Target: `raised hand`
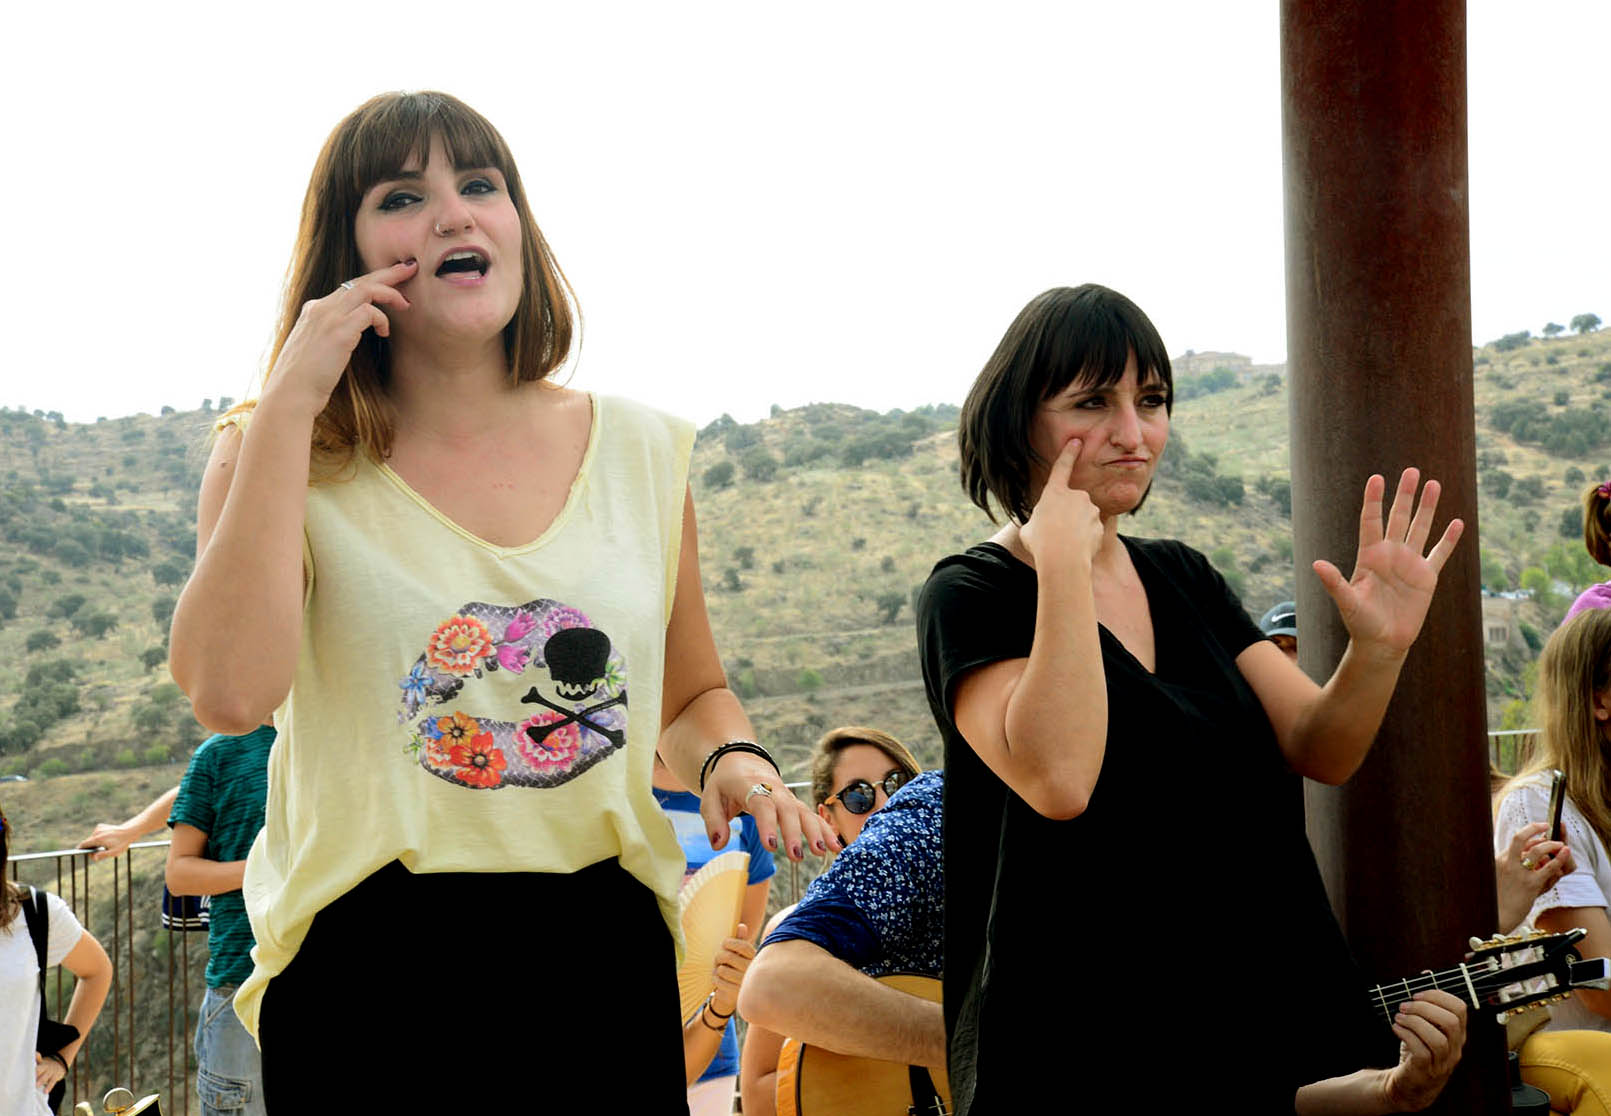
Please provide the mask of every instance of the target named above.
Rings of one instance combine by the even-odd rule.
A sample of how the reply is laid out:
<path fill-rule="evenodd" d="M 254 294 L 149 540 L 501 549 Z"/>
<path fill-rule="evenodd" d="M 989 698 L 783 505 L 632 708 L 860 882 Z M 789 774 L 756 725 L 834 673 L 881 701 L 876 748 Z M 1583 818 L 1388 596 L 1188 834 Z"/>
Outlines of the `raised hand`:
<path fill-rule="evenodd" d="M 1386 481 L 1377 474 L 1367 480 L 1360 522 L 1359 544 L 1352 576 L 1345 580 L 1335 565 L 1321 559 L 1312 565 L 1333 600 L 1354 643 L 1402 657 L 1418 635 L 1437 583 L 1438 575 L 1464 530 L 1463 520 L 1453 518 L 1432 550 L 1424 554 L 1436 512 L 1441 487 L 1435 479 L 1426 482 L 1416 506 L 1419 471 L 1410 467 L 1402 473 L 1384 529 L 1381 510 Z"/>
<path fill-rule="evenodd" d="M 1068 441 L 1052 466 L 1048 478 L 1029 519 L 1019 530 L 1019 539 L 1032 556 L 1038 570 L 1070 558 L 1094 559 L 1103 539 L 1104 530 L 1099 511 L 1086 492 L 1070 485 L 1073 466 L 1082 444 L 1081 438 Z"/>
<path fill-rule="evenodd" d="M 297 321 L 276 359 L 264 392 L 291 393 L 315 413 L 322 410 L 366 329 L 373 328 L 380 337 L 390 336 L 390 323 L 382 307 L 406 310 L 410 304 L 396 287 L 417 273 L 417 260 L 407 260 L 345 282 L 326 296 L 303 303 Z"/>

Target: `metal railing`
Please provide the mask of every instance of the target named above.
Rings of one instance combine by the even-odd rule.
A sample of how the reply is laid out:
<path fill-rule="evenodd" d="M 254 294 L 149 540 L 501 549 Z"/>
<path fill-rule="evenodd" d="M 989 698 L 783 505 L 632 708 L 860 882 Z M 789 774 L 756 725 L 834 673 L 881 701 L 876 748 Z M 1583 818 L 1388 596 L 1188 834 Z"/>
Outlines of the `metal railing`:
<path fill-rule="evenodd" d="M 160 929 L 161 864 L 137 882 L 133 873 L 135 852 L 168 848 L 168 840 L 135 843 L 124 855 L 103 863 L 111 865 L 110 903 L 99 907 L 92 903 L 91 878 L 105 869 L 91 863 L 88 850 L 62 850 L 12 855 L 12 879 L 50 890 L 66 901 L 81 923 L 101 940 L 114 964 L 114 982 L 100 1016 L 71 1071 L 71 1101 L 97 1099 L 108 1088 L 120 1084 L 138 1093 L 152 1089 L 149 1042 L 142 1057 L 137 1039 L 143 1022 L 160 1015 L 166 1043 L 166 1084 L 162 1094 L 176 1113 L 194 1113 L 190 1086 L 194 1072 L 191 1036 L 202 960 L 191 955 L 199 947 L 205 957 L 205 935 Z M 1488 757 L 1495 768 L 1509 775 L 1525 762 L 1537 737 L 1537 729 L 1488 732 Z M 137 943 L 148 933 L 163 936 L 156 952 L 166 965 L 157 973 L 139 971 Z M 800 863 L 789 860 L 786 887 L 773 908 L 798 902 L 807 882 Z M 59 966 L 54 972 L 54 1013 L 65 1010 L 64 972 Z M 164 1006 L 152 1007 L 153 985 L 165 984 Z M 797 794 L 810 791 L 810 782 L 786 783 Z"/>
<path fill-rule="evenodd" d="M 193 1055 L 191 1033 L 201 987 L 192 984 L 192 969 L 199 978 L 201 961 L 190 956 L 197 948 L 205 958 L 205 934 L 163 930 L 160 924 L 162 878 L 168 840 L 134 843 L 123 855 L 94 865 L 90 851 L 77 849 L 15 854 L 10 857 L 12 881 L 53 892 L 64 900 L 82 925 L 101 942 L 113 964 L 114 980 L 100 1014 L 70 1072 L 68 1108 L 83 1099 L 98 1108 L 101 1095 L 114 1086 L 128 1087 L 137 1094 L 161 1091 L 167 1111 L 189 1114 L 200 1110 L 192 1103 Z M 53 1018 L 62 1018 L 70 996 L 66 972 L 59 965 L 47 980 Z M 99 875 L 102 888 L 107 864 L 111 870 L 110 893 L 91 888 L 92 879 Z M 162 1046 L 166 1047 L 166 1082 L 151 1080 L 162 1075 Z M 137 852 L 143 864 L 139 880 L 134 871 Z M 164 850 L 160 861 L 144 852 L 151 849 Z M 165 1006 L 156 999 L 165 980 Z M 153 1021 L 165 1035 L 151 1036 Z"/>

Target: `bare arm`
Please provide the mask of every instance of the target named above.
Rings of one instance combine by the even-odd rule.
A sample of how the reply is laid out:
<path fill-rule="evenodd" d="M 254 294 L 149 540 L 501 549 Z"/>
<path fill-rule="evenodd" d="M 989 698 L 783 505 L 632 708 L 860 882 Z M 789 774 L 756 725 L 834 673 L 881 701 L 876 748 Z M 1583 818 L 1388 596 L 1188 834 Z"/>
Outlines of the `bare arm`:
<path fill-rule="evenodd" d="M 1578 927 L 1588 930 L 1588 935 L 1575 947 L 1582 957 L 1600 957 L 1611 956 L 1611 918 L 1604 907 L 1582 907 L 1578 908 L 1552 908 L 1541 913 L 1536 920 L 1537 928 L 1553 933 L 1560 933 Z M 1611 991 L 1592 989 L 1580 989 L 1572 993 L 1579 1003 L 1600 1016 L 1611 1019 Z"/>
<path fill-rule="evenodd" d="M 1424 554 L 1436 514 L 1440 485 L 1429 479 L 1417 504 L 1418 470 L 1411 468 L 1402 473 L 1384 528 L 1382 510 L 1385 481 L 1377 474 L 1367 480 L 1361 512 L 1358 550 L 1352 576 L 1346 580 L 1331 562 L 1316 561 L 1313 568 L 1336 605 L 1351 639 L 1340 662 L 1324 687 L 1318 687 L 1265 640 L 1244 649 L 1236 664 L 1261 701 L 1289 766 L 1301 775 L 1334 785 L 1347 780 L 1365 760 L 1396 686 L 1403 662 L 1421 629 L 1442 568 L 1463 533 L 1463 521 L 1452 519 L 1434 547 Z"/>
<path fill-rule="evenodd" d="M 1297 1116 L 1376 1116 L 1424 1109 L 1435 1101 L 1460 1060 L 1465 1039 L 1466 1011 L 1464 1003 L 1445 992 L 1421 993 L 1401 1007 L 1391 1028 L 1401 1041 L 1399 1064 L 1391 1069 L 1365 1069 L 1343 1077 L 1328 1079 L 1301 1087 L 1294 1100 Z"/>
<path fill-rule="evenodd" d="M 765 1028 L 750 1019 L 741 1054 L 740 1091 L 743 1116 L 776 1116 L 777 1075 L 783 1040 L 783 1036 Z"/>
<path fill-rule="evenodd" d="M 683 1030 L 686 1082 L 691 1085 L 703 1075 L 718 1051 L 724 1033 L 736 1006 L 739 991 L 756 951 L 750 940 L 748 925 L 740 921 L 733 937 L 725 939 L 722 949 L 718 951 L 714 967 L 714 988 L 710 998 L 693 1019 L 685 1021 Z"/>
<path fill-rule="evenodd" d="M 749 812 L 765 845 L 771 849 L 785 848 L 792 859 L 801 860 L 807 845 L 820 853 L 836 838 L 825 831 L 819 819 L 793 796 L 772 766 L 758 756 L 740 752 L 727 753 L 710 769 L 704 790 L 700 789 L 700 768 L 710 751 L 729 741 L 755 739 L 751 723 L 726 681 L 709 623 L 698 566 L 697 529 L 690 492 L 685 497 L 682 538 L 674 601 L 667 630 L 662 709 L 662 730 L 656 751 L 679 781 L 701 795 L 701 813 L 715 849 L 724 847 L 729 837 L 729 820 L 741 812 Z M 747 794 L 756 783 L 769 787 L 772 796 Z"/>
<path fill-rule="evenodd" d="M 1261 639 L 1240 652 L 1235 664 L 1255 692 L 1271 722 L 1288 765 L 1299 774 L 1333 786 L 1342 783 L 1355 772 L 1368 753 L 1395 688 L 1404 656 L 1379 656 L 1350 644 L 1337 668 L 1324 687 L 1317 686 L 1272 643 Z"/>
<path fill-rule="evenodd" d="M 769 878 L 754 884 L 748 885 L 741 909 L 739 922 L 746 927 L 758 927 L 763 926 L 771 882 Z M 752 943 L 757 939 L 757 934 L 752 933 L 748 936 Z"/>
<path fill-rule="evenodd" d="M 746 1019 L 762 1027 L 841 1054 L 942 1068 L 946 1065 L 946 1046 L 942 1006 L 899 991 L 862 974 L 815 944 L 797 938 L 769 945 L 755 962 L 739 996 L 739 1006 Z"/>
<path fill-rule="evenodd" d="M 233 426 L 220 434 L 204 474 L 198 505 L 198 556 L 196 566 L 176 605 L 170 644 L 170 668 L 176 682 L 190 696 L 197 719 L 212 730 L 239 736 L 267 720 L 289 692 L 300 641 L 303 587 L 302 540 L 313 413 L 295 411 L 270 392 L 259 403 L 246 438 Z"/>
<path fill-rule="evenodd" d="M 1107 693 L 1092 589 L 1092 562 L 1104 535 L 1099 513 L 1084 491 L 1068 487 L 1073 462 L 1081 442 L 1071 439 L 1055 463 L 1029 522 L 1022 527 L 1018 536 L 1034 558 L 1038 586 L 1035 631 L 1028 659 L 1004 660 L 969 672 L 957 683 L 952 712 L 958 729 L 987 766 L 1039 814 L 1059 820 L 1082 814 L 1100 773 L 1107 736 Z"/>
<path fill-rule="evenodd" d="M 170 891 L 177 895 L 215 895 L 241 890 L 246 861 L 220 862 L 204 857 L 207 833 L 193 826 L 178 823 L 173 826 L 166 867 L 165 881 Z"/>
<path fill-rule="evenodd" d="M 306 303 L 277 357 L 245 437 L 233 426 L 220 433 L 205 472 L 198 502 L 197 564 L 177 603 L 170 638 L 170 671 L 190 698 L 197 719 L 212 730 L 239 736 L 265 722 L 289 692 L 300 643 L 303 591 L 302 546 L 312 424 L 326 404 L 364 331 L 371 327 L 381 336 L 389 335 L 389 323 L 380 306 L 407 307 L 407 300 L 394 286 L 413 274 L 417 265 L 408 261 L 354 279 L 329 295 Z"/>
<path fill-rule="evenodd" d="M 746 1018 L 748 1026 L 741 1051 L 740 1080 L 741 1110 L 748 1116 L 776 1116 L 777 1075 L 784 1036 L 759 1025 L 752 1019 Z M 763 942 L 796 908 L 792 904 L 775 913 L 766 925 L 758 939 Z"/>
<path fill-rule="evenodd" d="M 113 967 L 106 953 L 96 938 L 86 930 L 62 963 L 77 979 L 64 1022 L 78 1029 L 80 1037 L 61 1051 L 70 1065 L 97 1018 L 112 982 Z"/>
<path fill-rule="evenodd" d="M 99 849 L 90 859 L 97 861 L 120 855 L 135 841 L 146 834 L 164 827 L 180 788 L 175 786 L 156 799 L 139 812 L 119 825 L 99 823 L 88 837 L 81 841 L 77 847 L 83 849 Z"/>

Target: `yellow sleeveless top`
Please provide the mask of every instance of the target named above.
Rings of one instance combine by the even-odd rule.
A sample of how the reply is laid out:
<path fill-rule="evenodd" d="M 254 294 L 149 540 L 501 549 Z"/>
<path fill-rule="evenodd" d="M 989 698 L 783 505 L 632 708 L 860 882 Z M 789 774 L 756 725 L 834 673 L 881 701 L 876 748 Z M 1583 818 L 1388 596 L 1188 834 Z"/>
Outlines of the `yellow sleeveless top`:
<path fill-rule="evenodd" d="M 517 548 L 492 545 L 449 521 L 389 469 L 357 453 L 351 478 L 308 489 L 304 557 L 307 582 L 301 650 L 290 694 L 276 714 L 265 823 L 248 857 L 243 890 L 255 940 L 253 973 L 236 995 L 236 1010 L 253 1035 L 265 986 L 292 960 L 316 913 L 395 858 L 412 872 L 571 872 L 611 857 L 655 893 L 673 936 L 684 856 L 651 791 L 652 762 L 660 727 L 664 647 L 677 573 L 693 426 L 630 402 L 595 395 L 589 445 L 563 509 L 539 538 Z M 469 480 L 496 462 L 464 462 Z"/>

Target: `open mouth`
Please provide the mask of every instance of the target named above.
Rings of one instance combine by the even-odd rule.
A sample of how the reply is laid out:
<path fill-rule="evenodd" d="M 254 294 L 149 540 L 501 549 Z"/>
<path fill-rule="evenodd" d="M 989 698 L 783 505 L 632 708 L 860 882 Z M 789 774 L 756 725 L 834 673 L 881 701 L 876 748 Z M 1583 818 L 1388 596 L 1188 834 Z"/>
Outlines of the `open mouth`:
<path fill-rule="evenodd" d="M 467 250 L 453 253 L 444 259 L 434 274 L 438 277 L 444 277 L 454 275 L 473 274 L 484 277 L 490 266 L 488 260 L 479 252 Z"/>

